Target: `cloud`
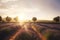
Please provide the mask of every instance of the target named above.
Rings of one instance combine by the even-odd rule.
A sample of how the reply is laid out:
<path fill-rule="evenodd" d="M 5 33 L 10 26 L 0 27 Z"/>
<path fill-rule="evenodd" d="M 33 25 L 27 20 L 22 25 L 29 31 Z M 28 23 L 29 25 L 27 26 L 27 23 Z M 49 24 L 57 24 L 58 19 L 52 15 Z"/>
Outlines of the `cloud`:
<path fill-rule="evenodd" d="M 0 2 L 4 3 L 9 2 L 16 1 L 18 0 L 0 0 Z"/>
<path fill-rule="evenodd" d="M 16 13 L 18 14 L 18 12 L 22 13 L 23 10 L 25 14 L 27 14 L 27 15 L 29 14 L 32 13 L 32 16 L 34 16 L 33 14 L 35 13 L 35 14 L 42 15 L 43 16 L 43 14 L 50 16 L 52 15 L 53 16 L 54 15 L 54 16 L 60 15 L 60 1 L 59 0 L 0 0 L 0 14 L 3 13 L 4 16 L 5 14 L 10 14 L 10 15 Z M 6 13 L 4 14 L 4 13 Z M 3 10 L 3 11 L 2 10 Z M 36 16 L 36 15 L 35 15 Z"/>

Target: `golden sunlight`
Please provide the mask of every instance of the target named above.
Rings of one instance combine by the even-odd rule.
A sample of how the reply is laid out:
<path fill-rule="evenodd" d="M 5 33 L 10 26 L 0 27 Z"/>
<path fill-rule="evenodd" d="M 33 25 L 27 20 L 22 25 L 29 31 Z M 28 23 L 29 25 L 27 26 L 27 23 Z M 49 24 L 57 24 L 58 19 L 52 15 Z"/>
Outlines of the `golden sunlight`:
<path fill-rule="evenodd" d="M 21 13 L 23 14 L 20 14 L 18 17 L 20 18 L 18 19 L 22 21 L 25 20 L 25 14 Z"/>

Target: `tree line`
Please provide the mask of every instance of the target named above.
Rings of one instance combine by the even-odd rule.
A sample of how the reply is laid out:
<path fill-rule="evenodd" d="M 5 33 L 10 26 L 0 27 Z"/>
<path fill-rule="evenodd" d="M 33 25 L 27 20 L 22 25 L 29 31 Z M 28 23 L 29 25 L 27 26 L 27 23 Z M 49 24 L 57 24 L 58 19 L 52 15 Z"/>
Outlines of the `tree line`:
<path fill-rule="evenodd" d="M 60 16 L 56 16 L 58 17 L 54 17 L 53 20 L 54 22 L 59 23 L 60 23 Z M 36 19 L 38 18 L 34 17 L 32 19 L 34 22 L 38 20 Z"/>
<path fill-rule="evenodd" d="M 10 16 L 5 17 L 5 21 L 2 17 L 1 15 L 0 18 L 0 22 L 11 22 L 12 18 L 15 22 L 18 22 L 18 16 L 17 16 L 14 18 L 8 17 Z"/>
<path fill-rule="evenodd" d="M 53 20 L 55 22 L 60 22 L 60 16 L 56 16 L 58 17 L 54 17 Z M 8 16 L 5 18 L 6 22 L 10 22 L 12 20 L 12 18 Z M 16 18 L 13 18 L 14 21 L 17 22 L 18 22 L 18 16 L 14 17 Z M 5 22 L 3 18 L 2 17 L 1 15 L 0 17 L 0 22 Z M 34 21 L 37 21 L 37 19 L 38 18 L 34 17 L 33 16 L 32 21 L 36 22 Z"/>

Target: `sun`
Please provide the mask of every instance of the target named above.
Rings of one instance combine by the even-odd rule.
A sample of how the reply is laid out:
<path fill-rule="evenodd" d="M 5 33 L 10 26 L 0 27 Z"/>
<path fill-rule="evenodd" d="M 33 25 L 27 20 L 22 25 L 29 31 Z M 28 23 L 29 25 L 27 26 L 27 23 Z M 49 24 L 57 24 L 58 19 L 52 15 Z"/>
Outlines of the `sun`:
<path fill-rule="evenodd" d="M 25 21 L 25 14 L 19 14 L 18 18 L 19 16 L 19 20 L 23 21 L 24 19 Z"/>

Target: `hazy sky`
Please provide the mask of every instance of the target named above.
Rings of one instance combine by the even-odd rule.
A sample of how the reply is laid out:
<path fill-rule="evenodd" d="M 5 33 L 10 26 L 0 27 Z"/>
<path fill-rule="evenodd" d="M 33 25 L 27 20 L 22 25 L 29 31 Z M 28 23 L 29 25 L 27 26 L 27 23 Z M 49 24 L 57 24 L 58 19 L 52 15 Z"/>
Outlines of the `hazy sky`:
<path fill-rule="evenodd" d="M 4 17 L 6 16 L 10 16 L 13 17 L 18 16 L 24 19 L 31 19 L 33 17 L 38 17 L 36 18 L 41 19 L 50 20 L 56 16 L 60 16 L 60 0 L 0 0 L 0 15 Z"/>

